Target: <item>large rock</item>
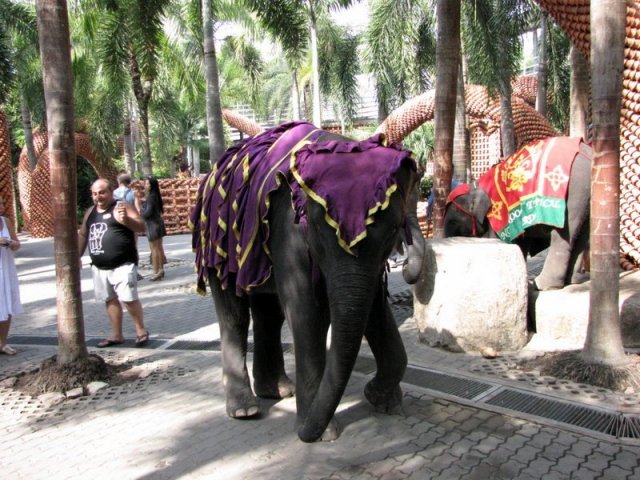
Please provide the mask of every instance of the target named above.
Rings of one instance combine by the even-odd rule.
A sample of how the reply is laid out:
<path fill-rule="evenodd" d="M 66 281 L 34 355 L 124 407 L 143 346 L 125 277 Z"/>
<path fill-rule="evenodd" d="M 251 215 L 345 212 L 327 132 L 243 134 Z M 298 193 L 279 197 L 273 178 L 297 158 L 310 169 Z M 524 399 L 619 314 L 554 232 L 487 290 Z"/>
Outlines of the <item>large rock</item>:
<path fill-rule="evenodd" d="M 496 240 L 455 237 L 456 238 L 427 240 L 423 268 L 420 280 L 414 287 L 414 318 L 418 328 L 420 340 L 430 346 L 436 346 L 459 352 L 479 351 L 486 348 L 492 348 L 498 351 L 517 351 L 524 347 L 528 341 L 527 326 L 527 276 L 526 265 L 519 247 Z"/>
<path fill-rule="evenodd" d="M 553 290 L 541 292 L 532 292 L 531 303 L 535 317 L 536 333 L 527 347 L 528 350 L 548 351 L 582 349 L 586 338 L 589 318 L 590 288 L 590 282 L 577 285 L 570 285 L 558 290 Z M 620 317 L 624 347 L 635 348 L 640 348 L 640 270 L 631 272 L 621 272 L 619 282 L 619 295 Z M 531 270 L 531 265 L 535 259 L 529 261 Z"/>

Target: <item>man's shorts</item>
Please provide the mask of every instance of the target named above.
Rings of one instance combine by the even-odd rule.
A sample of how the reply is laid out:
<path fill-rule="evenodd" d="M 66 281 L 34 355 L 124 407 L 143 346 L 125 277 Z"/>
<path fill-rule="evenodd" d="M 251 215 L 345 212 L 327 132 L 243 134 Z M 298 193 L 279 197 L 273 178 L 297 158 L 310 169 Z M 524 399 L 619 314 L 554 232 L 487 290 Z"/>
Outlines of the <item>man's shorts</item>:
<path fill-rule="evenodd" d="M 131 302 L 139 299 L 137 289 L 137 266 L 132 263 L 128 263 L 111 270 L 105 270 L 92 266 L 92 272 L 94 287 L 94 292 L 96 301 L 105 302 L 117 298 L 124 302 Z"/>

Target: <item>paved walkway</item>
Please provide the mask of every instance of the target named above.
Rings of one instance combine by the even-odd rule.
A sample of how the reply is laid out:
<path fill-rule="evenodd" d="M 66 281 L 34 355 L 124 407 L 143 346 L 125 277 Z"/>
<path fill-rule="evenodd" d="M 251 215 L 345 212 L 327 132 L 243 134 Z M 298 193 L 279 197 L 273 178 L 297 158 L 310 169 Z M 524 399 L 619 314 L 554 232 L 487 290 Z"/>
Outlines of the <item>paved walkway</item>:
<path fill-rule="evenodd" d="M 133 349 L 134 332 L 129 319 L 125 317 L 125 334 L 129 340 L 123 347 L 98 351 L 109 361 L 127 362 L 142 373 L 137 380 L 53 407 L 0 386 L 0 478 L 29 480 L 94 478 L 143 479 L 436 479 L 640 479 L 640 429 L 638 399 L 516 370 L 514 355 L 504 355 L 492 361 L 474 355 L 452 354 L 419 345 L 411 316 L 411 295 L 397 270 L 389 275 L 390 293 L 411 363 L 403 384 L 404 400 L 402 411 L 392 416 L 375 413 L 361 393 L 372 373 L 372 360 L 366 344 L 336 416 L 344 431 L 336 442 L 303 444 L 294 433 L 295 399 L 263 402 L 265 413 L 261 419 L 240 421 L 227 418 L 224 405 L 217 326 L 210 297 L 199 297 L 192 292 L 194 278 L 189 235 L 166 237 L 165 246 L 170 261 L 163 282 L 141 281 L 140 290 L 152 339 L 148 349 Z M 52 241 L 24 238 L 18 261 L 25 313 L 14 320 L 10 342 L 20 351 L 16 357 L 0 356 L 0 379 L 33 368 L 56 352 L 55 278 Z M 82 269 L 83 304 L 87 342 L 91 349 L 109 330 L 103 307 L 93 302 L 89 269 Z M 148 275 L 148 247 L 143 237 L 140 241 L 143 274 Z M 290 373 L 295 366 L 291 353 L 285 356 Z"/>

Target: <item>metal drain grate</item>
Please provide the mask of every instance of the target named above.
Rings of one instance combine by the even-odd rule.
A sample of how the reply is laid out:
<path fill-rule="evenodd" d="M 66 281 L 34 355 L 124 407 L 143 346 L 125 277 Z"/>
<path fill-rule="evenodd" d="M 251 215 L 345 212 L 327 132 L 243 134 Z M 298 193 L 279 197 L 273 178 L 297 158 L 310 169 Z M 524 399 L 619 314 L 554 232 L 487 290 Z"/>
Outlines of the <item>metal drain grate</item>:
<path fill-rule="evenodd" d="M 167 347 L 167 350 L 197 350 L 216 351 L 220 351 L 220 341 L 204 341 L 184 340 L 180 340 Z"/>
<path fill-rule="evenodd" d="M 404 377 L 403 382 L 470 400 L 472 400 L 492 388 L 490 384 L 468 379 L 432 371 L 409 366 Z"/>
<path fill-rule="evenodd" d="M 484 403 L 511 410 L 538 416 L 544 418 L 613 436 L 617 438 L 630 438 L 635 439 L 640 438 L 640 419 L 635 416 L 608 412 L 580 405 L 572 404 L 527 393 L 509 389 L 505 389 Z"/>
<path fill-rule="evenodd" d="M 58 344 L 58 340 L 57 336 L 30 336 L 12 335 L 9 340 L 12 344 L 23 345 L 27 344 L 32 345 L 44 345 L 49 346 Z"/>

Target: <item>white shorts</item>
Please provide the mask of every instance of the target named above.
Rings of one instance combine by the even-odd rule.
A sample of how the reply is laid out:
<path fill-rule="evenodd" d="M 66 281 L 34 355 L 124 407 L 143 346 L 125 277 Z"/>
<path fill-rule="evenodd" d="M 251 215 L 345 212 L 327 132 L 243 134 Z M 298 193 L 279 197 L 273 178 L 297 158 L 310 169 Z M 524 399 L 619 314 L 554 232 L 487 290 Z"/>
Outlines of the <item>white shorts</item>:
<path fill-rule="evenodd" d="M 92 272 L 94 287 L 95 301 L 106 302 L 116 298 L 124 302 L 131 302 L 139 299 L 137 289 L 137 266 L 132 263 L 128 263 L 111 270 L 105 270 L 92 266 Z"/>

